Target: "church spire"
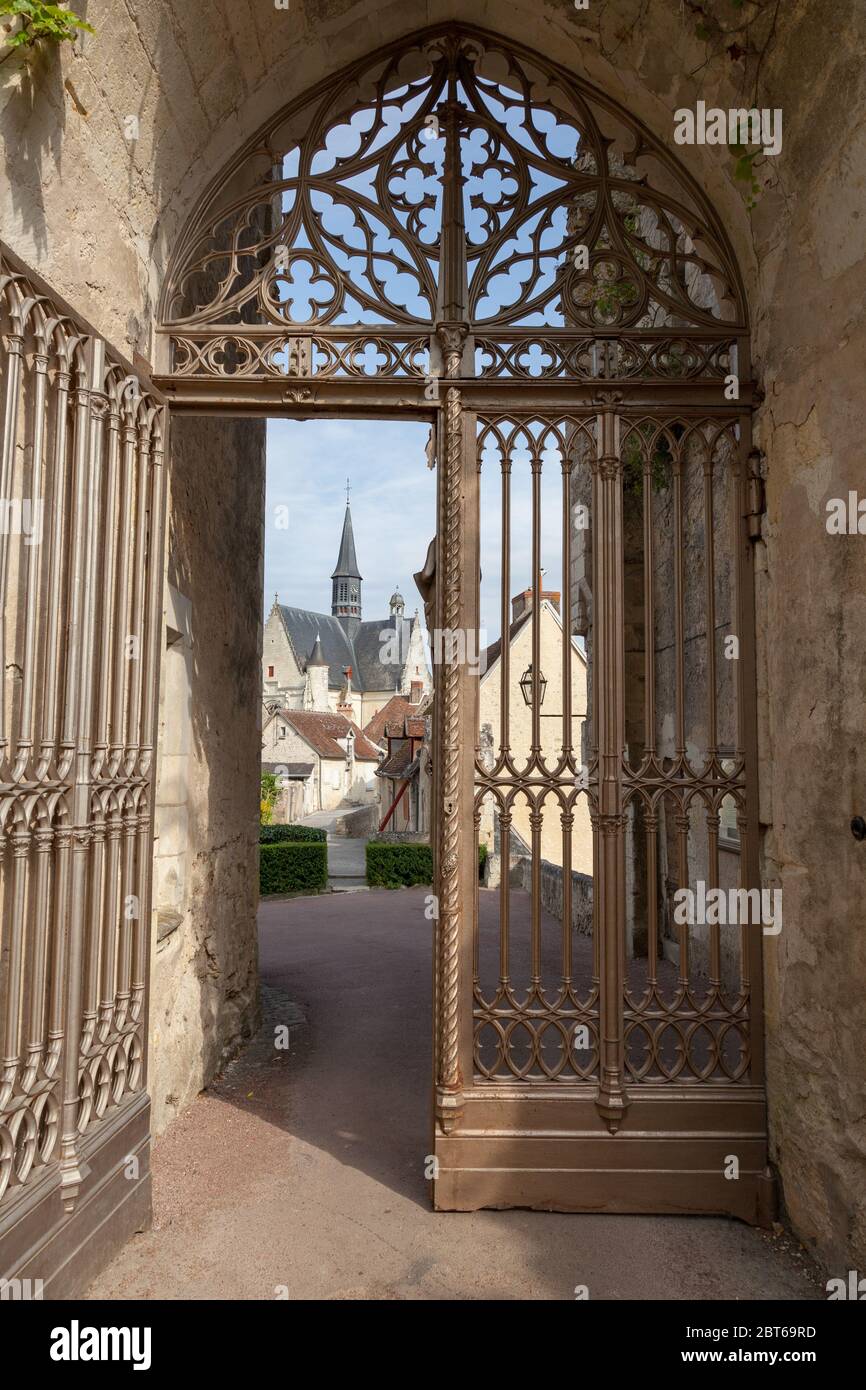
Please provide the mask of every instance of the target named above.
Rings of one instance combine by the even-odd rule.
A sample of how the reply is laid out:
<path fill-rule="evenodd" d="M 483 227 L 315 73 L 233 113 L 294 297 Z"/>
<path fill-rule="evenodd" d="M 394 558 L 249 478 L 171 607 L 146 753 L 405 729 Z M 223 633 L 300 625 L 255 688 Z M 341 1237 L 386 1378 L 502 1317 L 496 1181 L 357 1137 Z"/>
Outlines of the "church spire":
<path fill-rule="evenodd" d="M 335 569 L 332 574 L 332 615 L 340 619 L 349 636 L 353 636 L 361 620 L 361 576 L 357 561 L 349 500 L 349 485 L 347 479 L 347 500 L 339 552 Z"/>

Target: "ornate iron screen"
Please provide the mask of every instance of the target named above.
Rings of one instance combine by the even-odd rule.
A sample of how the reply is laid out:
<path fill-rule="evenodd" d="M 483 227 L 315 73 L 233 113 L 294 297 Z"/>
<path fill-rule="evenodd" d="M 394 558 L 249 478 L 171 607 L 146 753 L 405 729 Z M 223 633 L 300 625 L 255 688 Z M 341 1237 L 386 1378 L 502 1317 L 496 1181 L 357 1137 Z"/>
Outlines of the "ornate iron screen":
<path fill-rule="evenodd" d="M 165 418 L 161 402 L 105 344 L 3 253 L 0 257 L 0 377 L 3 381 L 0 558 L 0 636 L 5 672 L 0 697 L 0 893 L 2 900 L 0 1011 L 3 1047 L 0 1104 L 0 1273 L 42 1278 L 86 1279 L 88 1238 L 116 1212 L 110 1238 L 117 1245 L 150 1213 L 146 1066 L 156 684 L 162 616 Z"/>
<path fill-rule="evenodd" d="M 725 234 L 703 194 L 662 144 L 598 92 L 537 57 L 506 47 L 488 35 L 452 29 L 427 35 L 357 66 L 279 114 L 206 193 L 177 245 L 160 306 L 172 385 L 231 380 L 236 387 L 259 378 L 303 379 L 321 386 L 335 378 L 421 381 L 444 370 L 437 326 L 458 323 L 462 327 L 461 377 L 566 385 L 578 381 L 716 385 L 731 369 L 747 321 L 738 274 Z"/>
<path fill-rule="evenodd" d="M 751 549 L 749 540 L 751 375 L 745 299 L 731 247 L 712 205 L 665 145 L 605 95 L 546 59 L 478 30 L 454 24 L 426 32 L 344 70 L 278 114 L 205 192 L 178 242 L 163 291 L 158 382 L 177 409 L 429 418 L 439 479 L 436 557 L 424 570 L 429 624 L 446 633 L 499 629 L 481 676 L 444 644 L 435 677 L 435 1202 L 443 1209 L 505 1204 L 623 1210 L 717 1210 L 765 1220 L 769 1207 L 763 1086 L 760 925 L 678 917 L 682 894 L 739 893 L 758 887 Z M 487 848 L 487 878 L 479 887 L 477 846 Z"/>

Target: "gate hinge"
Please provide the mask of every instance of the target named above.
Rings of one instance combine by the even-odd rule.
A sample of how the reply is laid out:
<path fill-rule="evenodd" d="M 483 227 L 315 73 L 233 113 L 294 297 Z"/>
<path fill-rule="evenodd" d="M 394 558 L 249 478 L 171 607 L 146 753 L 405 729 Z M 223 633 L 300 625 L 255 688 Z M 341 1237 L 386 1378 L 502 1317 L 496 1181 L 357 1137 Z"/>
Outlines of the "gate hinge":
<path fill-rule="evenodd" d="M 748 456 L 747 501 L 746 515 L 749 539 L 755 541 L 761 538 L 761 519 L 766 511 L 766 493 L 763 472 L 763 463 L 765 456 L 762 450 L 756 447 L 751 450 Z"/>

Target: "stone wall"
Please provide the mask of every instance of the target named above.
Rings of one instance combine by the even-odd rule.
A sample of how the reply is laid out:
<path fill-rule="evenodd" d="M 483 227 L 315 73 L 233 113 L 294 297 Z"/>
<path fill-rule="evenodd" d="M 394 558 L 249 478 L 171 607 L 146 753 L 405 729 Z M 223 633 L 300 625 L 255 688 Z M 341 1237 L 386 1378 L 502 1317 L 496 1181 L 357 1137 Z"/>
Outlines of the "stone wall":
<path fill-rule="evenodd" d="M 591 937 L 593 929 L 593 878 L 589 875 L 574 871 L 571 876 L 572 880 L 571 918 L 573 932 Z M 541 889 L 540 893 L 542 909 L 558 921 L 562 922 L 563 910 L 563 867 L 542 859 L 540 868 Z M 519 861 L 520 873 L 520 886 L 528 892 L 532 892 L 532 857 L 524 857 Z"/>
<path fill-rule="evenodd" d="M 735 10 L 726 0 L 705 0 L 699 16 L 680 5 L 613 0 L 580 11 L 561 0 L 338 0 L 282 10 L 255 0 L 187 0 L 180 6 L 161 0 L 90 0 L 79 7 L 98 32 L 62 52 L 6 63 L 0 95 L 0 126 L 6 151 L 0 188 L 0 226 L 5 241 L 120 348 L 152 360 L 154 308 L 171 248 L 195 200 L 222 164 L 291 97 L 376 46 L 448 17 L 479 24 L 546 52 L 621 102 L 661 137 L 671 140 L 674 109 L 697 102 L 739 107 L 757 84 L 758 104 L 784 109 L 784 153 L 761 170 L 762 193 L 751 213 L 725 147 L 679 147 L 677 153 L 712 199 L 733 243 L 745 279 L 754 325 L 754 367 L 766 397 L 757 417 L 757 441 L 766 454 L 767 512 L 760 558 L 761 813 L 767 886 L 784 888 L 785 928 L 767 940 L 768 1077 L 772 1144 L 790 1217 L 804 1241 L 836 1270 L 866 1266 L 866 1134 L 862 1102 L 863 1008 L 866 942 L 859 916 L 866 891 L 866 846 L 852 840 L 850 816 L 862 812 L 866 776 L 862 676 L 866 621 L 864 539 L 828 536 L 823 525 L 825 500 L 863 485 L 862 375 L 866 351 L 866 257 L 863 182 L 866 165 L 866 8 L 827 0 L 799 0 Z M 194 817 L 200 837 L 194 854 L 211 845 L 212 863 L 225 862 L 219 816 L 211 827 Z M 232 745 L 239 750 L 251 739 L 256 717 L 248 712 L 236 718 Z M 762 10 L 748 35 L 733 26 Z M 128 138 L 128 115 L 139 120 L 138 138 Z M 218 725 L 231 705 L 211 714 Z"/>
<path fill-rule="evenodd" d="M 345 813 L 334 824 L 331 831 L 335 836 L 364 839 L 376 834 L 379 818 L 379 804 L 377 802 Z"/>
<path fill-rule="evenodd" d="M 158 928 L 152 957 L 150 1082 L 154 1130 L 158 1133 L 211 1079 L 254 1028 L 258 1018 L 257 935 L 260 738 L 259 728 L 264 452 L 264 423 L 187 419 L 173 421 L 170 460 L 168 653 L 161 683 L 154 905 Z"/>
<path fill-rule="evenodd" d="M 306 778 L 284 778 L 274 800 L 271 821 L 275 824 L 296 824 L 305 816 L 315 810 L 313 788 L 313 779 L 311 775 Z"/>
<path fill-rule="evenodd" d="M 546 600 L 540 607 L 540 668 L 547 682 L 540 725 L 541 753 L 548 767 L 555 767 L 562 756 L 563 738 L 563 634 L 561 621 L 553 604 Z M 528 761 L 532 742 L 532 711 L 525 701 L 519 683 L 532 660 L 532 619 L 521 627 L 510 644 L 508 742 L 515 765 L 522 768 Z M 500 744 L 502 661 L 497 658 L 481 676 L 479 700 L 479 729 L 482 748 L 486 750 L 487 763 L 491 766 Z M 572 864 L 591 874 L 593 861 L 592 834 L 587 798 L 581 794 L 574 805 L 570 847 Z M 560 805 L 552 796 L 543 804 L 540 840 L 542 857 L 553 863 L 563 861 L 563 834 Z M 586 664 L 582 653 L 574 648 L 571 661 L 572 735 L 578 751 L 581 746 L 583 719 L 587 706 Z M 512 831 L 528 844 L 532 841 L 530 807 L 525 797 L 517 796 L 512 807 Z M 479 837 L 492 851 L 498 819 L 492 796 L 488 796 L 483 803 Z"/>

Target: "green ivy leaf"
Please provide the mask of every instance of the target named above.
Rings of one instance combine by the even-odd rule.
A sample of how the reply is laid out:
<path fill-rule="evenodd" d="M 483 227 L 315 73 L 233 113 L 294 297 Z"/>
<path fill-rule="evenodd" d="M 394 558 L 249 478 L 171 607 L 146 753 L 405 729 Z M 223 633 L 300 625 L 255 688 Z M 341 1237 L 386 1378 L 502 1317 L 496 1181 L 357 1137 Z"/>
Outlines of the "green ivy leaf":
<path fill-rule="evenodd" d="M 22 28 L 6 39 L 6 49 L 11 50 L 23 47 L 32 47 L 41 40 L 49 40 L 55 42 L 73 41 L 79 31 L 95 33 L 94 27 L 73 11 L 56 4 L 44 3 L 40 0 L 0 0 L 0 16 L 5 15 L 22 19 Z"/>

